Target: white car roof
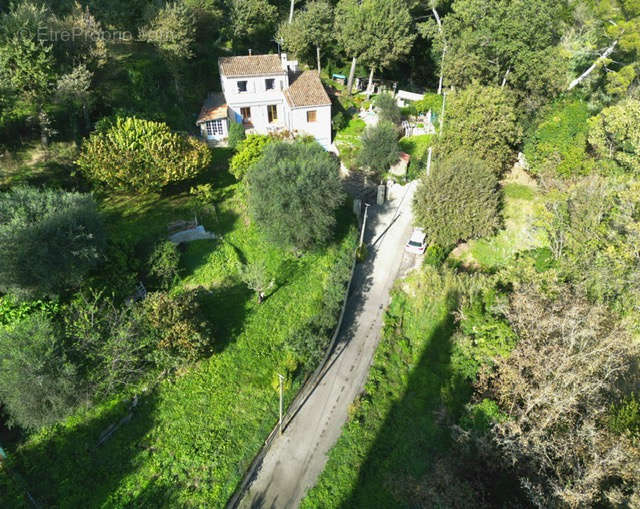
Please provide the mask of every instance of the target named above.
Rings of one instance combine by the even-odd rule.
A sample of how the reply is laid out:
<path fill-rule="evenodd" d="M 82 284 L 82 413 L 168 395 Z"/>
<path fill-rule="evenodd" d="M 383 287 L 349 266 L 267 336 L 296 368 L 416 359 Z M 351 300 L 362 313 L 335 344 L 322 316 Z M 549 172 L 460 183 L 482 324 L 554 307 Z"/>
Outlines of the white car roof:
<path fill-rule="evenodd" d="M 426 235 L 422 229 L 418 228 L 415 228 L 413 232 L 410 241 L 418 242 L 421 243 L 425 241 Z"/>

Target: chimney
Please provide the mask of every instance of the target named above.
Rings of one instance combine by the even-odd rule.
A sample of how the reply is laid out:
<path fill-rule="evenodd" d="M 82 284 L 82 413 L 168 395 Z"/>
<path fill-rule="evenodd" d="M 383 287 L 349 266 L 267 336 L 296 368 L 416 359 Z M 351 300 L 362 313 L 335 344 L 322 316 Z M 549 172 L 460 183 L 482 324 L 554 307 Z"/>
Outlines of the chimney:
<path fill-rule="evenodd" d="M 249 56 L 253 55 L 252 54 L 252 49 L 249 49 L 248 52 Z"/>

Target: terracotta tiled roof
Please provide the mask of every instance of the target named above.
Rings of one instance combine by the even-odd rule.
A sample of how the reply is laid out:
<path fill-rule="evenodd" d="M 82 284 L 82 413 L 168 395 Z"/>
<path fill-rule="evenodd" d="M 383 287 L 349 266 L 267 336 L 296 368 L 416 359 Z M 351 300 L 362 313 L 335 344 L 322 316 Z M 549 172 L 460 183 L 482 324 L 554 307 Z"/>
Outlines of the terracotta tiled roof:
<path fill-rule="evenodd" d="M 200 124 L 207 121 L 227 118 L 227 113 L 228 109 L 225 100 L 224 95 L 220 93 L 211 93 L 204 102 L 197 120 L 196 125 Z"/>
<path fill-rule="evenodd" d="M 287 101 L 292 108 L 303 107 L 332 105 L 329 97 L 320 79 L 317 71 L 306 71 L 296 74 L 290 77 L 290 85 L 288 89 L 283 91 Z"/>
<path fill-rule="evenodd" d="M 285 74 L 286 72 L 282 67 L 281 61 L 278 55 L 272 54 L 270 55 L 259 55 L 245 56 L 223 57 L 219 58 L 219 64 L 222 75 L 229 77 L 259 76 L 264 75 Z"/>

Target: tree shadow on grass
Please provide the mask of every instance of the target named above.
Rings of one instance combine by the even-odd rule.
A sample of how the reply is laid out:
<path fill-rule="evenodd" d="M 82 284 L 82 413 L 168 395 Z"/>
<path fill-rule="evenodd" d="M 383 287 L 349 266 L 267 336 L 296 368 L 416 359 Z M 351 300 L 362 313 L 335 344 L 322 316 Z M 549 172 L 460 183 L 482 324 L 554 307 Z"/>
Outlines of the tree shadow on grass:
<path fill-rule="evenodd" d="M 231 286 L 225 286 L 199 292 L 199 300 L 202 311 L 213 329 L 214 341 L 212 347 L 214 355 L 222 352 L 240 333 L 250 310 L 250 300 L 255 297 L 255 293 L 247 288 L 244 284 L 239 283 Z"/>
<path fill-rule="evenodd" d="M 452 437 L 451 424 L 459 421 L 473 393 L 471 382 L 452 365 L 453 335 L 456 329 L 453 313 L 457 307 L 458 294 L 450 291 L 446 298 L 447 313 L 431 332 L 419 361 L 412 370 L 402 397 L 392 405 L 376 438 L 361 466 L 357 482 L 349 497 L 341 506 L 345 509 L 379 507 L 503 507 L 515 493 L 495 487 L 509 486 L 511 481 L 507 474 L 486 466 L 479 458 L 470 456 Z M 378 365 L 377 369 L 390 387 L 404 386 L 402 370 L 386 370 Z M 390 364 L 394 357 L 407 355 L 403 351 L 404 338 L 397 328 L 389 354 Z M 364 399 L 375 405 L 375 399 L 365 394 Z M 443 465 L 448 465 L 446 474 L 442 474 Z M 379 393 L 375 397 L 386 397 Z"/>
<path fill-rule="evenodd" d="M 151 393 L 140 397 L 137 406 L 131 410 L 128 401 L 107 407 L 95 417 L 83 419 L 77 424 L 53 427 L 43 438 L 27 442 L 10 458 L 9 467 L 24 487 L 29 490 L 39 507 L 102 507 L 111 505 L 115 491 L 124 485 L 123 480 L 132 473 L 153 453 L 153 449 L 145 438 L 155 422 L 154 415 L 157 403 L 156 395 Z M 29 507 L 24 490 L 20 486 L 19 499 L 7 501 L 5 507 Z M 122 423 L 106 441 L 99 445 L 101 435 L 110 425 Z M 122 491 L 122 498 L 128 499 L 127 494 Z M 130 420 L 125 419 L 132 412 Z"/>

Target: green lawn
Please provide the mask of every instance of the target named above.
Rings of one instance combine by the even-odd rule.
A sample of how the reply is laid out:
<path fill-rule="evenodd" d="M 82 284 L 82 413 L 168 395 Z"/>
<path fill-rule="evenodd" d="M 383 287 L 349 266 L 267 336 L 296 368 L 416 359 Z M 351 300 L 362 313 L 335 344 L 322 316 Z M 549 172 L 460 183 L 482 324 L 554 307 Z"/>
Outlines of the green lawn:
<path fill-rule="evenodd" d="M 452 312 L 457 304 L 457 284 L 451 277 L 438 275 L 434 268 L 427 267 L 427 271 L 414 272 L 394 293 L 385 321 L 384 335 L 377 349 L 364 393 L 354 404 L 347 423 L 316 486 L 311 490 L 301 506 L 305 508 L 325 508 L 420 507 L 424 502 L 411 487 L 420 483 L 433 467 L 438 457 L 446 453 L 452 445 L 449 429 L 439 422 L 439 414 L 448 412 L 453 416 L 458 415 L 471 394 L 471 384 L 458 374 L 452 360 L 452 336 L 456 328 Z"/>
<path fill-rule="evenodd" d="M 355 161 L 360 148 L 362 147 L 361 136 L 366 127 L 365 122 L 357 116 L 353 116 L 350 120 L 347 127 L 337 132 L 334 141 L 339 151 L 342 161 L 349 169 L 355 165 Z"/>
<path fill-rule="evenodd" d="M 544 234 L 536 224 L 539 211 L 542 206 L 542 196 L 533 180 L 522 178 L 522 173 L 510 174 L 503 183 L 503 207 L 504 227 L 495 236 L 471 241 L 462 249 L 455 250 L 450 257 L 451 261 L 467 267 L 487 271 L 493 271 L 503 266 L 518 253 L 527 250 L 545 246 L 546 238 Z"/>
<path fill-rule="evenodd" d="M 29 438 L 13 456 L 13 464 L 40 505 L 52 507 L 223 507 L 278 418 L 278 399 L 272 383 L 277 372 L 290 374 L 285 398 L 290 402 L 305 375 L 316 366 L 297 366 L 289 345 L 302 328 L 325 309 L 329 285 L 335 284 L 335 271 L 348 274 L 357 233 L 347 213 L 336 239 L 329 247 L 299 256 L 269 245 L 248 221 L 240 185 L 225 171 L 228 151 L 217 151 L 215 168 L 201 180 L 213 181 L 216 189 L 216 211 L 202 217 L 206 227 L 222 236 L 221 240 L 192 242 L 182 254 L 183 280 L 173 289 L 203 287 L 202 303 L 214 330 L 214 355 L 185 368 L 142 393 L 131 421 L 122 425 L 104 445 L 96 446 L 101 431 L 128 414 L 125 397 L 114 398 Z M 151 196 L 102 196 L 101 201 L 112 237 L 121 242 L 151 242 L 166 235 L 168 221 L 191 218 L 194 212 L 188 184 Z M 239 281 L 239 263 L 263 258 L 276 281 L 263 304 L 257 304 L 254 294 Z M 3 507 L 29 507 L 17 484 L 0 472 L 0 490 L 3 494 Z"/>

